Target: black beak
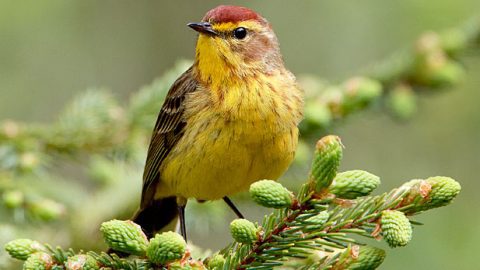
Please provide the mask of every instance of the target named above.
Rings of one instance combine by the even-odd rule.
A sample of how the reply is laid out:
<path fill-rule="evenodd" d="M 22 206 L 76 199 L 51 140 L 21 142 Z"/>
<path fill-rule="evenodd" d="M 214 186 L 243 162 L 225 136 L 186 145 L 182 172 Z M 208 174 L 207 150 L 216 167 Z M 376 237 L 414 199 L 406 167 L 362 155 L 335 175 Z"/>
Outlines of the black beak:
<path fill-rule="evenodd" d="M 188 23 L 187 25 L 196 31 L 200 33 L 215 36 L 219 34 L 213 30 L 212 26 L 210 23 L 206 22 L 200 22 L 198 23 Z"/>

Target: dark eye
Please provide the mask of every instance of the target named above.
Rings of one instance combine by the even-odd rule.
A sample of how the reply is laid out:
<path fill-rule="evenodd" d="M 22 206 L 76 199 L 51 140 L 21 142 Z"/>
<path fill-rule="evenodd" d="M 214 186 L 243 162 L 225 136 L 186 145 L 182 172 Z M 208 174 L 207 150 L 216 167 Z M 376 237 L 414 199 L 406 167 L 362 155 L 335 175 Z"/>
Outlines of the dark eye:
<path fill-rule="evenodd" d="M 247 34 L 247 30 L 246 29 L 242 27 L 237 27 L 239 28 L 236 28 L 233 32 L 234 37 L 238 39 L 243 39 L 245 38 Z"/>

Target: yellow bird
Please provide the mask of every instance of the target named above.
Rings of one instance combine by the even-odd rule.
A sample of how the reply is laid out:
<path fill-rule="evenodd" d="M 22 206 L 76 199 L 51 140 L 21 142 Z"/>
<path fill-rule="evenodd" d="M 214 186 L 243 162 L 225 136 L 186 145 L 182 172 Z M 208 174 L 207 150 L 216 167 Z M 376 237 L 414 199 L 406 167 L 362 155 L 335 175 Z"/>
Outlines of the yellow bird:
<path fill-rule="evenodd" d="M 207 12 L 201 22 L 187 24 L 199 33 L 198 37 L 194 64 L 175 81 L 167 95 L 154 128 L 148 152 L 144 174 L 141 205 L 132 220 L 142 227 L 149 237 L 172 221 L 179 214 L 182 235 L 186 238 L 184 211 L 188 199 L 193 198 L 200 201 L 224 199 L 240 218 L 240 213 L 227 196 L 246 190 L 253 182 L 263 179 L 276 179 L 284 173 L 293 159 L 298 139 L 298 125 L 302 118 L 303 94 L 296 81 L 294 75 L 285 68 L 277 38 L 267 20 L 248 8 L 235 6 L 219 6 Z"/>

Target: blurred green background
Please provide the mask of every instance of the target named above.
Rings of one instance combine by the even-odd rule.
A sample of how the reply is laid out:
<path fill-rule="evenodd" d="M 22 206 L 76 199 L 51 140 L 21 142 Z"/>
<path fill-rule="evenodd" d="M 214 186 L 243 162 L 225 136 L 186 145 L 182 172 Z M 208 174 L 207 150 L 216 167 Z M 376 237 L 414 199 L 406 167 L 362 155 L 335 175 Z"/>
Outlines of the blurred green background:
<path fill-rule="evenodd" d="M 117 97 L 124 99 L 172 67 L 178 59 L 192 59 L 196 35 L 185 24 L 199 20 L 207 10 L 224 3 L 247 6 L 259 12 L 271 22 L 278 36 L 287 66 L 296 74 L 314 74 L 330 80 L 339 80 L 352 75 L 398 50 L 409 46 L 422 33 L 428 30 L 440 30 L 455 26 L 480 13 L 480 0 L 380 1 L 163 1 L 126 1 L 122 0 L 94 1 L 65 1 L 61 0 L 35 1 L 2 0 L 0 4 L 0 119 L 12 119 L 30 122 L 50 122 L 73 96 L 87 88 L 96 86 L 109 88 Z M 463 58 L 468 74 L 463 84 L 449 91 L 421 96 L 419 113 L 412 120 L 405 123 L 396 122 L 379 110 L 372 110 L 357 114 L 328 131 L 340 136 L 347 147 L 341 169 L 364 169 L 382 177 L 381 191 L 386 191 L 410 179 L 439 175 L 451 176 L 462 184 L 462 193 L 451 206 L 432 211 L 418 217 L 426 226 L 415 227 L 413 241 L 407 247 L 391 250 L 382 243 L 376 244 L 387 249 L 388 257 L 380 269 L 473 269 L 479 265 L 476 252 L 480 237 L 479 224 L 480 188 L 475 171 L 480 166 L 480 105 L 480 52 L 471 52 Z M 213 229 L 195 230 L 192 240 L 201 246 L 218 248 L 228 242 L 227 220 Z M 242 202 L 241 206 L 248 216 L 259 216 L 258 209 L 244 209 L 250 205 Z M 210 243 L 214 234 L 221 234 L 215 241 Z"/>

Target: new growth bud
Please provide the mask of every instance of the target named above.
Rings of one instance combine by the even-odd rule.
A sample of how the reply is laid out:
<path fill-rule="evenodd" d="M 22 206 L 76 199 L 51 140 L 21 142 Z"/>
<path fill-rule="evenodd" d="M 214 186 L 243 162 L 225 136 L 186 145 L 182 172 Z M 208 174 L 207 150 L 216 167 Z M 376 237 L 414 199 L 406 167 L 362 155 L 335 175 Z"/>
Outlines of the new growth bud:
<path fill-rule="evenodd" d="M 429 202 L 425 205 L 429 209 L 444 206 L 448 204 L 458 195 L 461 190 L 460 184 L 453 179 L 449 177 L 435 176 L 437 177 L 431 177 L 425 180 L 431 187 L 431 190 L 429 194 Z"/>
<path fill-rule="evenodd" d="M 408 244 L 412 237 L 412 228 L 408 218 L 407 218 L 403 212 L 392 210 L 387 210 L 382 212 L 381 221 L 381 227 L 385 241 L 392 247 L 404 246 Z"/>
<path fill-rule="evenodd" d="M 360 270 L 367 270 L 376 269 L 383 261 L 386 255 L 384 250 L 377 248 L 369 246 L 351 245 L 343 251 L 339 256 L 337 260 L 331 269 L 337 269 Z"/>
<path fill-rule="evenodd" d="M 458 195 L 461 190 L 461 187 L 459 183 L 453 179 L 449 177 L 435 176 L 437 177 L 431 177 L 425 180 L 412 180 L 402 185 L 403 188 L 407 188 L 408 192 L 403 201 L 401 204 L 405 206 L 411 204 L 415 205 L 405 211 L 408 213 L 414 213 L 431 209 L 447 205 Z"/>
<path fill-rule="evenodd" d="M 253 223 L 245 219 L 236 219 L 231 222 L 230 227 L 231 234 L 234 240 L 240 243 L 248 244 L 252 243 L 256 241 L 258 237 L 257 236 L 258 229 L 257 228 Z"/>
<path fill-rule="evenodd" d="M 68 258 L 68 260 L 65 264 L 66 270 L 96 270 L 100 269 L 98 263 L 92 256 L 83 254 L 79 254 L 79 255 L 72 256 Z"/>
<path fill-rule="evenodd" d="M 7 243 L 5 246 L 5 250 L 9 253 L 10 256 L 16 259 L 22 260 L 26 260 L 30 255 L 36 252 L 42 251 L 44 250 L 44 246 L 37 242 L 29 239 L 17 239 Z"/>
<path fill-rule="evenodd" d="M 387 98 L 387 106 L 394 116 L 402 120 L 405 120 L 410 118 L 416 113 L 417 109 L 417 98 L 413 90 L 410 86 L 406 85 L 398 85 L 391 90 Z"/>
<path fill-rule="evenodd" d="M 131 221 L 112 220 L 107 222 L 102 223 L 100 230 L 103 234 L 104 239 L 108 245 L 110 247 L 114 250 L 136 255 L 144 255 L 148 244 L 148 241 L 140 226 Z"/>
<path fill-rule="evenodd" d="M 174 232 L 169 231 L 160 234 L 156 234 L 154 238 L 151 239 L 146 252 L 148 258 L 154 263 L 163 265 L 170 262 L 181 259 L 184 255 L 186 250 L 186 243 L 182 236 Z"/>
<path fill-rule="evenodd" d="M 329 135 L 324 137 L 317 142 L 316 146 L 316 150 L 313 158 L 311 171 L 310 176 L 310 182 L 312 187 L 316 192 L 320 192 L 330 186 L 337 172 L 343 153 L 342 144 L 339 137 L 333 135 Z"/>
<path fill-rule="evenodd" d="M 23 266 L 23 270 L 49 270 L 51 269 L 53 264 L 53 260 L 51 256 L 49 254 L 42 252 L 37 252 L 28 257 Z"/>
<path fill-rule="evenodd" d="M 465 71 L 463 67 L 458 63 L 452 60 L 447 60 L 443 65 L 435 69 L 431 70 L 430 77 L 430 83 L 435 86 L 450 86 L 456 84 L 460 81 L 465 77 Z"/>
<path fill-rule="evenodd" d="M 358 197 L 369 195 L 372 191 L 378 187 L 380 183 L 380 178 L 368 172 L 360 170 L 345 171 L 347 172 L 338 173 L 334 179 L 329 189 L 329 191 L 337 196 L 337 197 L 347 199 L 354 199 Z"/>
<path fill-rule="evenodd" d="M 50 221 L 55 220 L 59 218 L 64 214 L 65 214 L 65 209 L 64 205 L 61 204 L 52 200 L 46 199 L 44 199 L 33 203 L 30 210 L 33 215 L 38 218 L 45 221 Z"/>
<path fill-rule="evenodd" d="M 460 64 L 449 58 L 445 50 L 446 48 L 442 48 L 441 38 L 436 33 L 427 33 L 420 38 L 417 44 L 416 56 L 414 65 L 411 76 L 414 81 L 420 84 L 433 87 L 440 87 L 453 85 L 462 79 L 465 74 L 465 70 Z"/>
<path fill-rule="evenodd" d="M 375 247 L 367 246 L 360 246 L 358 252 L 358 253 L 353 261 L 348 267 L 347 269 L 352 270 L 366 270 L 377 269 L 381 265 L 385 258 L 386 254 L 384 250 Z"/>
<path fill-rule="evenodd" d="M 345 94 L 343 108 L 346 113 L 350 112 L 358 108 L 361 108 L 365 106 L 373 100 L 382 94 L 382 87 L 381 83 L 375 80 L 365 77 L 354 77 L 345 82 L 344 86 L 345 90 Z"/>
<path fill-rule="evenodd" d="M 280 208 L 289 207 L 292 205 L 293 197 L 292 193 L 284 187 L 281 184 L 271 180 L 262 180 L 256 182 L 251 185 L 249 191 L 251 196 L 255 202 L 265 207 L 274 208 Z"/>
<path fill-rule="evenodd" d="M 329 125 L 332 120 L 332 114 L 326 103 L 317 100 L 307 101 L 305 108 L 305 121 L 312 126 L 317 128 L 320 127 L 325 127 Z"/>
<path fill-rule="evenodd" d="M 24 195 L 21 191 L 15 190 L 5 191 L 2 197 L 5 204 L 8 208 L 16 208 L 21 206 L 24 202 Z"/>
<path fill-rule="evenodd" d="M 219 270 L 223 269 L 223 266 L 225 262 L 225 257 L 219 254 L 215 254 L 208 262 L 208 269 L 213 270 Z"/>

